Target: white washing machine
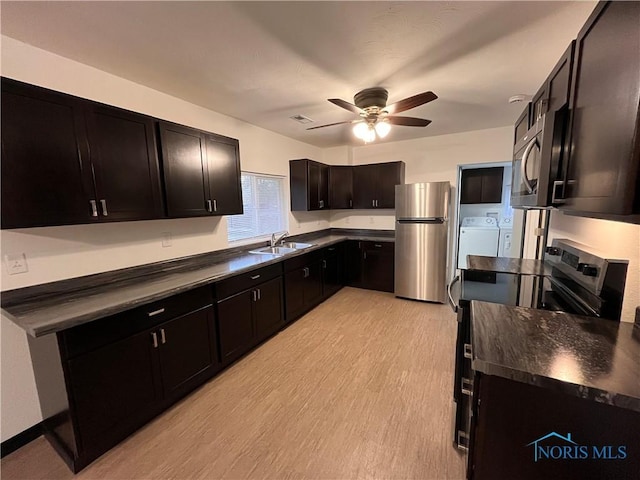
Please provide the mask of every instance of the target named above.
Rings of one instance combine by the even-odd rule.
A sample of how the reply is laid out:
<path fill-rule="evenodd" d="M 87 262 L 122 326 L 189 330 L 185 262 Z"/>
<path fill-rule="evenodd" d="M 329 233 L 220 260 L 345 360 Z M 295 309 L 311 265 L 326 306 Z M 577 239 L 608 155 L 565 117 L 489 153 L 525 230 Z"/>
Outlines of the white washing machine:
<path fill-rule="evenodd" d="M 498 255 L 500 257 L 511 257 L 515 256 L 512 252 L 513 226 L 512 222 L 512 218 L 504 218 L 499 222 L 499 226 L 500 232 L 499 232 Z"/>
<path fill-rule="evenodd" d="M 466 217 L 462 221 L 459 238 L 458 269 L 467 269 L 467 255 L 497 256 L 498 251 L 499 231 L 497 219 L 489 217 Z"/>

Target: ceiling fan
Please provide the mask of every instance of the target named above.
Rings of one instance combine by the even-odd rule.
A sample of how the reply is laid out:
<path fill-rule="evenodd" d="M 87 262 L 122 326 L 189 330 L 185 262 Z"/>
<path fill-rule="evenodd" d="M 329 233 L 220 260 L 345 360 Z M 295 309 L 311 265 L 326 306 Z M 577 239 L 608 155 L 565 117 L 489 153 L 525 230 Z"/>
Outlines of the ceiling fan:
<path fill-rule="evenodd" d="M 361 118 L 357 120 L 339 122 L 307 128 L 310 130 L 344 124 L 354 124 L 353 133 L 366 143 L 374 141 L 376 137 L 384 138 L 389 132 L 392 124 L 402 126 L 425 127 L 430 124 L 431 120 L 412 117 L 399 116 L 393 115 L 430 102 L 438 98 L 433 92 L 428 91 L 404 99 L 387 106 L 388 91 L 380 86 L 362 90 L 354 96 L 354 105 L 342 99 L 328 99 L 329 102 L 359 115 Z"/>

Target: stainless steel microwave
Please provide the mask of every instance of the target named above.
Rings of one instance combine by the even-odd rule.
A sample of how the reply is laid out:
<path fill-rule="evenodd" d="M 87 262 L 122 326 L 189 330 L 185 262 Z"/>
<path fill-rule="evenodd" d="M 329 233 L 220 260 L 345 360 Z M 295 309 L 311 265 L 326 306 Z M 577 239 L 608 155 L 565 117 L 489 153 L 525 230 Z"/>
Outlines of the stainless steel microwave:
<path fill-rule="evenodd" d="M 511 206 L 517 208 L 541 208 L 550 207 L 559 202 L 556 198 L 555 190 L 561 187 L 560 177 L 567 110 L 564 108 L 557 111 L 550 111 L 545 114 L 540 114 L 531 127 L 515 141 L 513 160 L 511 194 Z"/>

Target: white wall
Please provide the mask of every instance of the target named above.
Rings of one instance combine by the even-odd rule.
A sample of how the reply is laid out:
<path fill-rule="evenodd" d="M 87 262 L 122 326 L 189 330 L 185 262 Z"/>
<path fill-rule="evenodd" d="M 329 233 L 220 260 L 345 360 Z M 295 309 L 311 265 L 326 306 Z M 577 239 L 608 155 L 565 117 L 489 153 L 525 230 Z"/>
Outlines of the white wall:
<path fill-rule="evenodd" d="M 2 267 L 1 291 L 47 282 L 220 249 L 228 246 L 226 221 L 225 217 L 130 222 L 105 225 L 86 225 L 1 231 L 1 255 L 26 253 L 29 269 L 27 273 L 9 276 Z M 3 36 L 1 66 L 4 76 L 240 139 L 241 168 L 248 171 L 288 176 L 288 160 L 296 158 L 322 159 L 323 150 L 217 113 L 146 87 Z M 2 406 L 0 425 L 2 442 L 41 420 L 31 364 L 25 334 L 3 317 L 0 326 L 2 356 L 1 374 Z M 329 212 L 289 216 L 289 228 L 292 233 L 301 233 L 329 227 Z M 163 248 L 161 242 L 164 231 L 172 234 L 172 247 Z M 286 180 L 287 206 L 289 202 L 288 182 Z"/>
<path fill-rule="evenodd" d="M 635 307 L 640 305 L 640 225 L 564 215 L 561 211 L 552 211 L 551 216 L 548 240 L 549 245 L 553 238 L 567 238 L 595 249 L 607 257 L 614 259 L 628 259 L 629 261 L 622 316 L 622 320 L 633 322 L 635 313 Z"/>

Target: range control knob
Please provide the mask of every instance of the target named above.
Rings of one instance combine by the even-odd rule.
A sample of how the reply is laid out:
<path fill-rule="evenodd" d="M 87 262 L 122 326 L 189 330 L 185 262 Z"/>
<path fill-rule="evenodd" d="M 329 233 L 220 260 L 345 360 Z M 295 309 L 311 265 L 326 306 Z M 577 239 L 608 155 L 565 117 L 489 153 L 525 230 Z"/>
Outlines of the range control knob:
<path fill-rule="evenodd" d="M 559 248 L 555 247 L 548 246 L 545 250 L 547 254 L 554 256 L 556 256 L 560 255 L 561 250 Z"/>
<path fill-rule="evenodd" d="M 579 263 L 577 269 L 578 271 L 582 272 L 583 275 L 595 277 L 598 273 L 598 270 L 596 266 L 582 263 Z"/>

